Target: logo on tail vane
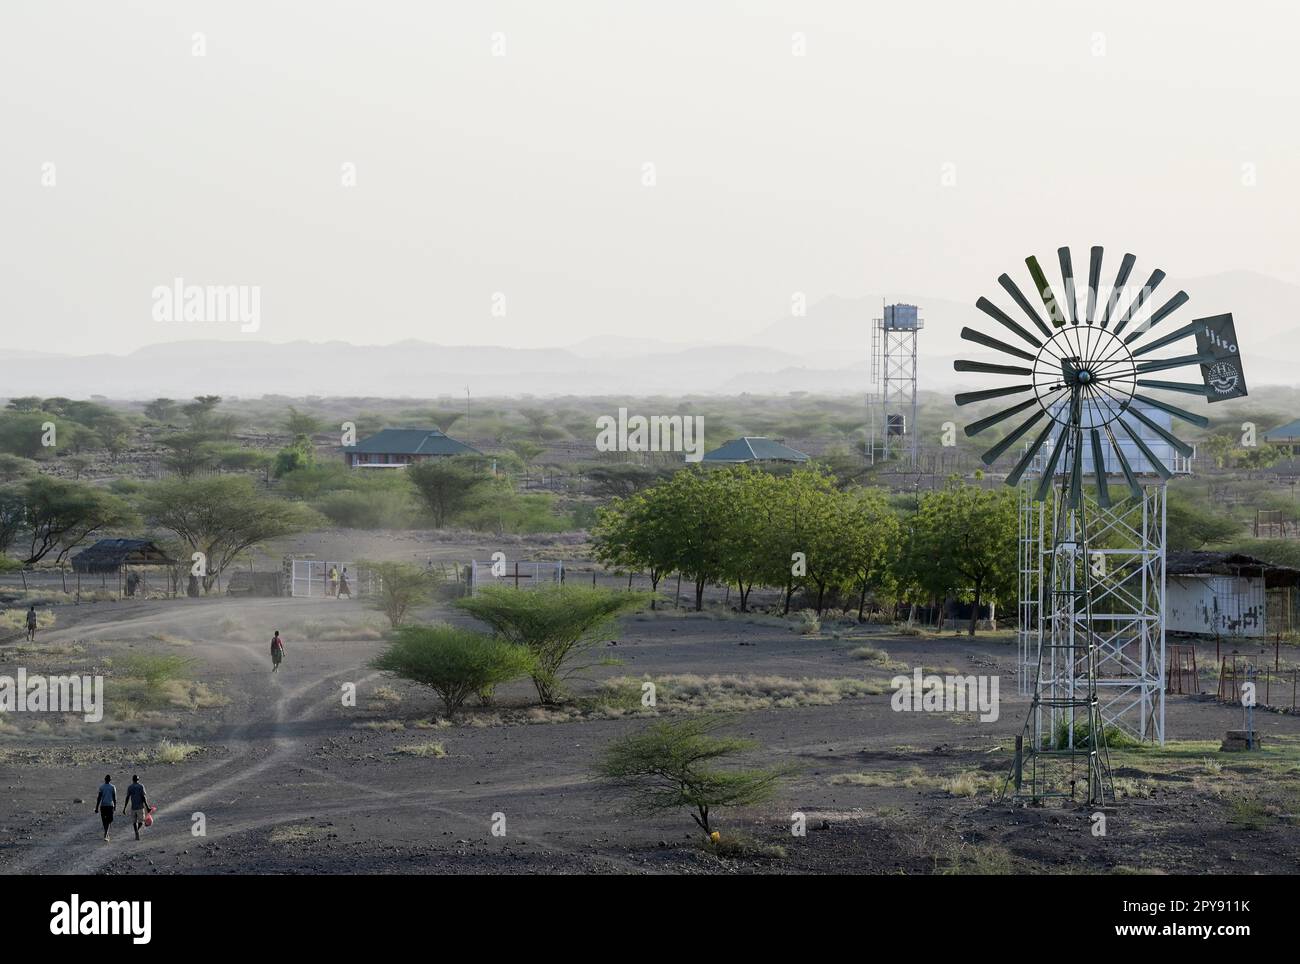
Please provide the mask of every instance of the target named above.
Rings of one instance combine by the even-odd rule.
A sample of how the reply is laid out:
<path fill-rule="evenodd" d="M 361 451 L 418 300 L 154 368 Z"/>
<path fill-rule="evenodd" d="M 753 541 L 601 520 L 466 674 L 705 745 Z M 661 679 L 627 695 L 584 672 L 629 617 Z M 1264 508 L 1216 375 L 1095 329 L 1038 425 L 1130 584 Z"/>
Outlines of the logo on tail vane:
<path fill-rule="evenodd" d="M 1212 356 L 1214 360 L 1201 365 L 1203 381 L 1207 389 L 1207 399 L 1210 403 L 1248 395 L 1242 368 L 1232 314 L 1228 313 L 1195 320 L 1196 328 L 1195 332 L 1198 354 Z"/>

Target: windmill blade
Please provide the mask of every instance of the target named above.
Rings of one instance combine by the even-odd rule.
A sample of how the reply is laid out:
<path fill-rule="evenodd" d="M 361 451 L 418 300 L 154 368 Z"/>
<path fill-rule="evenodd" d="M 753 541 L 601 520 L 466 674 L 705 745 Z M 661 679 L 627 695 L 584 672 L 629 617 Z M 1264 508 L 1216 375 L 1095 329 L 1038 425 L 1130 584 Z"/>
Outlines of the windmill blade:
<path fill-rule="evenodd" d="M 1108 426 L 1106 432 L 1108 438 L 1117 457 L 1133 498 L 1141 499 L 1143 494 L 1142 489 L 1122 448 Z"/>
<path fill-rule="evenodd" d="M 1035 355 L 965 326 L 960 333 L 961 338 L 1007 354 L 1022 358 L 1031 362 L 1035 361 Z"/>
<path fill-rule="evenodd" d="M 1000 285 L 1004 288 L 1017 304 L 1035 324 L 1040 331 L 1046 338 L 1050 339 L 1054 333 L 1045 323 L 1009 275 L 1003 273 L 998 279 Z"/>
<path fill-rule="evenodd" d="M 991 465 L 1000 457 L 1047 413 L 1041 409 L 1026 420 L 1013 431 L 987 451 L 980 456 L 985 465 Z"/>
<path fill-rule="evenodd" d="M 1049 319 L 1055 327 L 1062 327 L 1065 323 L 1065 318 L 1057 301 L 1053 291 L 1036 257 L 1031 255 L 1025 260 L 1034 283 L 1047 312 Z"/>
<path fill-rule="evenodd" d="M 1117 421 L 1136 445 L 1162 479 L 1168 480 L 1174 474 L 1169 470 L 1125 420 L 1121 416 Z M 1153 426 L 1154 423 L 1147 423 Z"/>
<path fill-rule="evenodd" d="M 1209 419 L 1203 416 L 1197 415 L 1157 399 L 1135 393 L 1132 399 L 1143 402 L 1202 428 L 1209 426 Z M 1190 451 L 1185 454 L 1190 456 Z"/>
<path fill-rule="evenodd" d="M 1037 348 L 1041 348 L 1043 343 L 1028 331 L 1013 320 L 994 304 L 984 297 L 980 297 L 976 303 L 976 307 L 983 311 L 995 320 Z"/>
<path fill-rule="evenodd" d="M 1098 501 L 1101 506 L 1108 507 L 1112 504 L 1109 493 L 1100 431 L 1094 427 L 1090 432 L 1092 458 L 1098 493 Z"/>
<path fill-rule="evenodd" d="M 1197 326 L 1195 321 L 1181 328 L 1152 342 L 1134 350 L 1132 353 L 1135 358 L 1163 347 L 1174 342 L 1195 334 Z"/>
<path fill-rule="evenodd" d="M 1124 340 L 1124 344 L 1128 345 L 1143 335 L 1166 317 L 1171 314 L 1188 301 L 1189 297 L 1185 291 L 1180 290 L 1167 302 L 1154 312 L 1150 318 L 1127 336 Z"/>
<path fill-rule="evenodd" d="M 960 406 L 986 400 L 1024 392 L 1033 389 L 1032 383 L 1008 387 L 971 392 L 959 393 L 954 396 L 955 403 Z"/>
<path fill-rule="evenodd" d="M 1108 327 L 1110 317 L 1117 305 L 1122 290 L 1127 281 L 1136 260 L 1135 256 L 1130 253 L 1125 253 L 1120 268 L 1111 290 L 1101 323 L 1103 329 Z"/>
<path fill-rule="evenodd" d="M 1162 438 L 1184 456 L 1190 458 L 1194 451 L 1193 447 L 1179 439 L 1168 430 L 1161 426 L 1140 410 L 1135 408 L 1130 408 L 1126 410 Z M 1183 418 L 1201 427 L 1207 427 L 1209 423 L 1208 419 L 1184 411 L 1173 406 L 1168 406 L 1153 399 L 1135 395 L 1134 398 Z"/>
<path fill-rule="evenodd" d="M 954 364 L 954 370 L 961 372 L 976 372 L 994 374 L 1001 374 L 1033 376 L 1033 369 L 1020 366 L 1001 365 L 968 360 L 956 360 Z"/>
<path fill-rule="evenodd" d="M 1095 310 L 1104 250 L 1102 246 L 1093 246 L 1090 250 L 1090 260 L 1088 286 L 1085 316 L 1087 325 L 1092 325 L 1094 321 Z"/>
<path fill-rule="evenodd" d="M 1132 319 L 1134 315 L 1143 305 L 1147 298 L 1163 280 L 1166 275 L 1161 269 L 1155 269 L 1144 286 L 1140 288 L 1135 298 L 1126 309 L 1114 330 L 1114 334 L 1118 336 Z"/>
<path fill-rule="evenodd" d="M 965 427 L 964 432 L 968 437 L 972 437 L 989 428 L 1037 404 L 1039 399 L 1035 398 L 1023 402 L 985 418 L 972 423 Z"/>
<path fill-rule="evenodd" d="M 1055 422 L 1049 422 L 1030 445 L 1026 452 L 1007 477 L 1006 484 L 1014 487 L 1018 484 L 1023 474 L 1033 459 L 1046 442 Z"/>
<path fill-rule="evenodd" d="M 1065 293 L 1069 314 L 1070 324 L 1078 326 L 1078 320 L 1075 283 L 1072 265 L 1071 254 L 1069 246 L 1058 248 L 1058 258 L 1064 283 Z"/>
<path fill-rule="evenodd" d="M 1136 372 L 1140 374 L 1171 369 L 1196 364 L 1207 364 L 1215 361 L 1215 356 L 1208 354 L 1198 354 L 1138 363 L 1135 367 Z"/>
<path fill-rule="evenodd" d="M 1209 397 L 1209 391 L 1204 384 L 1175 382 L 1147 379 L 1137 379 L 1135 383 L 1138 386 L 1195 395 L 1202 397 Z"/>
<path fill-rule="evenodd" d="M 1035 493 L 1035 500 L 1040 501 L 1044 500 L 1053 483 L 1056 468 L 1065 445 L 1067 437 L 1071 431 L 1071 426 L 1062 426 L 1062 430 L 1056 441 Z"/>

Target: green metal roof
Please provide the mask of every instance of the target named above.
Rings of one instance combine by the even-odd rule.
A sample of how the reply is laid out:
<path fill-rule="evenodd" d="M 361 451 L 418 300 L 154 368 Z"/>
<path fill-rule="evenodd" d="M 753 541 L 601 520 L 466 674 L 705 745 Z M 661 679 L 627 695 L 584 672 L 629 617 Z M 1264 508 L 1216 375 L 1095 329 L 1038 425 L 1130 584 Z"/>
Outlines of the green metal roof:
<path fill-rule="evenodd" d="M 1266 441 L 1279 441 L 1300 439 L 1300 418 L 1290 423 L 1268 431 L 1263 434 Z"/>
<path fill-rule="evenodd" d="M 445 456 L 471 454 L 481 454 L 478 450 L 435 429 L 385 429 L 360 441 L 356 446 L 343 446 L 344 453 Z"/>
<path fill-rule="evenodd" d="M 740 463 L 756 461 L 774 461 L 805 462 L 809 460 L 808 455 L 765 437 L 743 437 L 738 439 L 731 440 L 711 452 L 704 454 L 701 461 L 717 463 Z"/>

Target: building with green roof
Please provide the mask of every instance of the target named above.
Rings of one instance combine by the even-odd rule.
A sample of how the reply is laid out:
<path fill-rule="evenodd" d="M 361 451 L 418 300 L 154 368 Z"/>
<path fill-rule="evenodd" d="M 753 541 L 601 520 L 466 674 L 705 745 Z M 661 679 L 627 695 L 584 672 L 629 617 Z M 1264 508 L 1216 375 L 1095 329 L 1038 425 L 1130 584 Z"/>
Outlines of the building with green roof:
<path fill-rule="evenodd" d="M 342 448 L 347 465 L 354 468 L 399 468 L 431 459 L 463 455 L 482 455 L 478 450 L 435 429 L 421 429 L 401 428 L 383 430 L 360 441 L 355 445 Z"/>
<path fill-rule="evenodd" d="M 763 437 L 742 437 L 727 442 L 717 449 L 703 455 L 702 462 L 712 464 L 738 464 L 776 462 L 785 463 L 803 463 L 810 460 L 808 455 L 769 438 Z"/>

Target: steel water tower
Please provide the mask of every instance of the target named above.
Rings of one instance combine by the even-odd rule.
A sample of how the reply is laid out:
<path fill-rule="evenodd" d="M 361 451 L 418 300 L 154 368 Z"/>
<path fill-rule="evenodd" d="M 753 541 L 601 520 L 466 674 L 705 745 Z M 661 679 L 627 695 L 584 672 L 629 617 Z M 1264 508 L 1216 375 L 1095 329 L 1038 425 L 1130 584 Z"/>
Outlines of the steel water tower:
<path fill-rule="evenodd" d="M 924 326 L 917 306 L 908 304 L 884 305 L 881 317 L 873 319 L 871 381 L 879 390 L 871 399 L 871 455 L 873 462 L 877 448 L 884 460 L 904 460 L 914 468 L 917 458 L 917 334 Z"/>

